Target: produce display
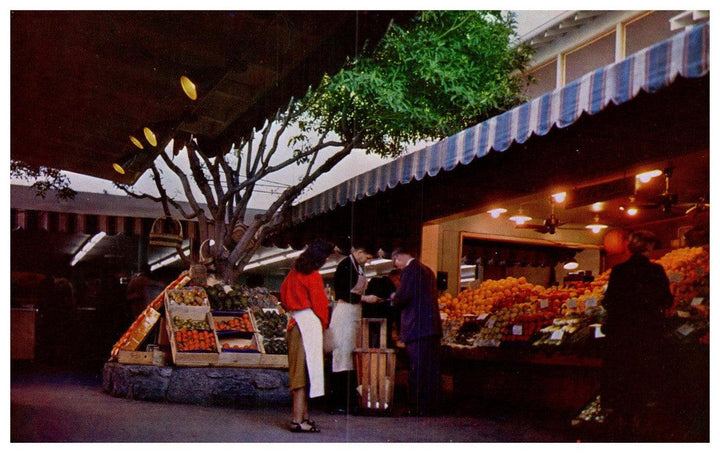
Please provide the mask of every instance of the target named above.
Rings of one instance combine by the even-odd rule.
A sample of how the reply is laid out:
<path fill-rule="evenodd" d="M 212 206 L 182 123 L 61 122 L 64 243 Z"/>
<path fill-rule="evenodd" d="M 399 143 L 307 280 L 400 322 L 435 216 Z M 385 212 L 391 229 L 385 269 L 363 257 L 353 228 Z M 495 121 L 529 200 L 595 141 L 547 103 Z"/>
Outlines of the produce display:
<path fill-rule="evenodd" d="M 212 309 L 219 311 L 245 311 L 249 308 L 263 308 L 276 307 L 278 303 L 277 298 L 266 289 L 261 287 L 249 288 L 242 286 L 234 286 L 219 284 L 205 287 L 210 303 Z"/>
<path fill-rule="evenodd" d="M 237 344 L 233 344 L 226 342 L 221 345 L 222 351 L 229 351 L 233 350 L 236 351 L 257 352 L 258 350 L 256 344 L 253 342 L 241 345 Z"/>
<path fill-rule="evenodd" d="M 214 323 L 216 331 L 221 332 L 241 332 L 252 333 L 254 330 L 249 314 L 245 313 L 236 317 L 214 317 Z"/>
<path fill-rule="evenodd" d="M 208 330 L 209 328 L 207 321 L 204 319 L 195 319 L 185 318 L 185 319 L 175 316 L 173 319 L 173 323 L 176 329 L 181 330 Z"/>
<path fill-rule="evenodd" d="M 185 288 L 174 289 L 166 291 L 166 293 L 169 303 L 173 305 L 198 306 L 209 306 L 208 297 L 204 288 L 200 287 L 183 287 Z"/>
<path fill-rule="evenodd" d="M 212 330 L 197 330 L 181 329 L 175 332 L 175 338 L 178 351 L 189 351 L 212 352 L 217 352 L 217 347 L 215 339 L 215 335 Z"/>
<path fill-rule="evenodd" d="M 684 248 L 671 251 L 656 261 L 664 268 L 670 281 L 670 288 L 674 298 L 673 308 L 668 312 L 671 316 L 678 312 L 706 317 L 710 314 L 706 302 L 709 295 L 709 245 L 700 247 Z"/>
<path fill-rule="evenodd" d="M 262 337 L 262 341 L 265 353 L 270 354 L 287 354 L 286 330 L 288 322 L 288 318 L 286 314 L 280 313 L 274 309 L 269 310 L 261 310 L 253 312 L 257 325 L 258 330 Z"/>
<path fill-rule="evenodd" d="M 569 282 L 562 286 L 545 287 L 531 284 L 523 277 L 518 278 L 510 277 L 498 280 L 486 280 L 476 287 L 463 290 L 455 297 L 446 292 L 438 299 L 443 317 L 443 343 L 447 345 L 498 347 L 508 342 L 523 342 L 540 347 L 549 347 L 581 345 L 602 336 L 598 325 L 604 321 L 605 312 L 602 302 L 611 270 L 607 270 L 590 282 Z M 702 342 L 709 342 L 709 326 L 705 318 L 709 317 L 709 248 L 706 246 L 673 250 L 656 261 L 667 272 L 675 302 L 668 315 L 695 319 L 688 323 L 681 323 L 676 331 L 682 338 Z"/>

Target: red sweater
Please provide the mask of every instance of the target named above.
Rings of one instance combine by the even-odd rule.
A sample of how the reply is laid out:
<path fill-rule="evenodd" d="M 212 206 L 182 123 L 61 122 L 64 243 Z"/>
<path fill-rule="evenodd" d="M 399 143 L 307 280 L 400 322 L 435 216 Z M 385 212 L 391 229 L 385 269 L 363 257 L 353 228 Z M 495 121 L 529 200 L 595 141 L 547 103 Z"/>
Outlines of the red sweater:
<path fill-rule="evenodd" d="M 293 268 L 283 282 L 281 288 L 281 300 L 283 305 L 287 310 L 296 311 L 311 308 L 315 314 L 320 320 L 324 329 L 328 327 L 329 321 L 329 305 L 327 297 L 325 293 L 322 278 L 317 270 L 308 275 L 302 274 Z M 293 319 L 287 328 L 290 329 L 294 324 Z"/>

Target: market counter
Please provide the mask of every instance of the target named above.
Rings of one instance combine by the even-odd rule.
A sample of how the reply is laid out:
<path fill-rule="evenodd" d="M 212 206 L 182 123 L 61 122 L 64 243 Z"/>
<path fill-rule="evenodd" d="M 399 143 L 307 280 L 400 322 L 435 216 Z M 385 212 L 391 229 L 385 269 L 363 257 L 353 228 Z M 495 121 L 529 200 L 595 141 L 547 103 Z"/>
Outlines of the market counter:
<path fill-rule="evenodd" d="M 486 404 L 501 404 L 526 409 L 543 409 L 555 412 L 576 413 L 598 394 L 602 360 L 598 357 L 547 351 L 542 349 L 522 348 L 463 347 L 462 346 L 442 346 L 443 375 L 452 379 L 452 394 L 455 402 Z"/>

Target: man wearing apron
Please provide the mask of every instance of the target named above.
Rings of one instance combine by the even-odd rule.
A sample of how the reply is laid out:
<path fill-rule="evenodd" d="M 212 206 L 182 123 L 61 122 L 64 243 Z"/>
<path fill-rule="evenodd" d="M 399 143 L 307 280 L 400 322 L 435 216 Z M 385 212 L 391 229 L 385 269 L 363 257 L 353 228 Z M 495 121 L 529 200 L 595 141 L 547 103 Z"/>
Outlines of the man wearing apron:
<path fill-rule="evenodd" d="M 329 336 L 331 340 L 332 356 L 332 374 L 330 380 L 330 412 L 342 414 L 357 411 L 356 388 L 357 384 L 353 358 L 353 351 L 356 347 L 357 338 L 362 312 L 361 302 L 374 303 L 378 301 L 378 297 L 373 295 L 364 295 L 368 280 L 365 275 L 364 266 L 371 257 L 363 247 L 353 247 L 350 255 L 338 264 L 334 277 L 334 287 L 336 303 L 332 313 L 329 329 Z"/>

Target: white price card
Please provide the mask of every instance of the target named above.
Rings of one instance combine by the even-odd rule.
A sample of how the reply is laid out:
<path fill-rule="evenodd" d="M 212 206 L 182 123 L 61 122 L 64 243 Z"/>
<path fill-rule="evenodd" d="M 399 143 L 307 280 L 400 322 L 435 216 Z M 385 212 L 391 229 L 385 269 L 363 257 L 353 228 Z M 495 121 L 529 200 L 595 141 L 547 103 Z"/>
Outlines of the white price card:
<path fill-rule="evenodd" d="M 543 309 L 548 307 L 548 299 L 541 299 L 540 302 L 540 308 Z"/>
<path fill-rule="evenodd" d="M 480 320 L 484 320 L 490 315 L 487 313 L 483 313 L 477 317 L 477 320 L 482 321 Z"/>
<path fill-rule="evenodd" d="M 602 333 L 601 326 L 600 324 L 591 325 L 594 329 L 594 338 L 596 339 L 605 337 L 605 334 Z"/>
<path fill-rule="evenodd" d="M 675 330 L 677 332 L 683 336 L 686 336 L 693 332 L 695 329 L 691 324 L 687 323 L 684 324 Z"/>
<path fill-rule="evenodd" d="M 512 330 L 512 335 L 514 335 L 519 336 L 523 334 L 523 329 L 522 325 L 513 325 Z"/>
<path fill-rule="evenodd" d="M 577 308 L 577 301 L 575 298 L 571 298 L 567 300 L 567 307 L 571 309 L 573 309 Z"/>
<path fill-rule="evenodd" d="M 561 340 L 563 337 L 564 333 L 562 330 L 558 330 L 551 333 L 550 340 Z"/>
<path fill-rule="evenodd" d="M 597 306 L 597 298 L 595 297 L 589 297 L 585 299 L 585 307 L 588 308 L 594 307 Z"/>
<path fill-rule="evenodd" d="M 694 297 L 691 301 L 691 306 L 702 305 L 704 298 L 702 297 Z"/>
<path fill-rule="evenodd" d="M 493 328 L 496 321 L 496 319 L 494 316 L 487 321 L 487 323 L 486 327 L 489 328 Z"/>

